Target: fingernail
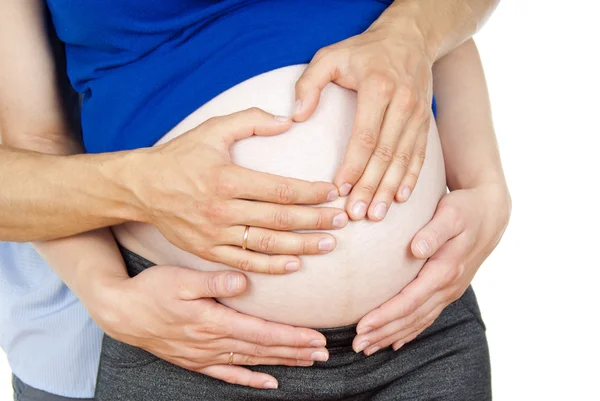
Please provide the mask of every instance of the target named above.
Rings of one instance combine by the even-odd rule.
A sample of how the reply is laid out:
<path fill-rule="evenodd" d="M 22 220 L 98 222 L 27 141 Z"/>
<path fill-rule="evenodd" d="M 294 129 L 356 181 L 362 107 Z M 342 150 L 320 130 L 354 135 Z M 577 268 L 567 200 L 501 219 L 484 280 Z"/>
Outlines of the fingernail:
<path fill-rule="evenodd" d="M 299 99 L 297 99 L 295 105 L 295 115 L 299 114 L 302 108 L 302 101 Z"/>
<path fill-rule="evenodd" d="M 416 246 L 419 251 L 421 254 L 421 255 L 425 257 L 425 256 L 429 255 L 429 253 L 431 249 L 427 241 L 423 240 L 422 240 L 418 242 Z"/>
<path fill-rule="evenodd" d="M 346 213 L 340 213 L 334 217 L 332 224 L 334 228 L 341 228 L 345 226 L 348 222 L 348 217 Z"/>
<path fill-rule="evenodd" d="M 227 289 L 231 292 L 237 292 L 241 284 L 241 281 L 238 275 L 233 274 L 229 274 L 227 278 L 226 283 Z"/>
<path fill-rule="evenodd" d="M 265 382 L 264 385 L 263 385 L 265 389 L 276 389 L 278 388 L 278 384 L 276 382 L 272 381 L 269 381 Z"/>
<path fill-rule="evenodd" d="M 326 202 L 330 202 L 333 201 L 338 198 L 338 191 L 336 190 L 331 190 L 328 194 L 326 200 Z"/>
<path fill-rule="evenodd" d="M 314 361 L 318 361 L 323 362 L 327 361 L 329 358 L 328 354 L 326 352 L 318 351 L 317 352 L 313 352 L 311 355 L 311 359 Z"/>
<path fill-rule="evenodd" d="M 354 206 L 352 210 L 355 218 L 362 218 L 365 216 L 367 208 L 366 204 L 363 202 L 359 202 L 354 205 Z"/>
<path fill-rule="evenodd" d="M 361 352 L 370 345 L 370 342 L 366 341 L 360 343 L 358 347 L 355 350 L 356 354 L 357 353 Z"/>
<path fill-rule="evenodd" d="M 404 344 L 405 343 L 400 343 L 402 344 L 396 345 L 393 346 L 393 350 L 396 351 L 401 348 Z"/>
<path fill-rule="evenodd" d="M 334 243 L 333 239 L 329 238 L 322 238 L 318 243 L 318 249 L 321 251 L 330 251 L 334 249 Z"/>
<path fill-rule="evenodd" d="M 311 340 L 308 345 L 311 347 L 323 347 L 326 345 L 326 341 L 324 340 Z"/>
<path fill-rule="evenodd" d="M 300 266 L 298 262 L 291 262 L 287 264 L 286 263 L 285 270 L 289 272 L 294 272 L 299 270 Z"/>
<path fill-rule="evenodd" d="M 374 346 L 373 348 L 369 349 L 370 350 L 366 353 L 368 357 L 372 355 L 381 349 L 379 346 Z"/>
<path fill-rule="evenodd" d="M 297 365 L 299 366 L 308 367 L 314 365 L 314 363 L 313 361 L 297 360 Z"/>
<path fill-rule="evenodd" d="M 361 335 L 369 333 L 371 330 L 372 332 L 372 327 L 367 327 L 369 326 L 361 328 L 357 331 L 358 336 L 359 335 Z"/>
<path fill-rule="evenodd" d="M 380 220 L 384 219 L 385 216 L 387 211 L 387 207 L 385 203 L 384 204 L 383 202 L 376 205 L 373 211 L 374 216 L 378 219 Z"/>
<path fill-rule="evenodd" d="M 406 187 L 402 190 L 402 197 L 404 201 L 407 201 L 409 198 L 411 194 L 411 192 L 410 188 Z"/>
<path fill-rule="evenodd" d="M 348 183 L 344 183 L 339 189 L 339 192 L 340 196 L 347 196 L 350 192 L 352 188 L 352 185 Z"/>
<path fill-rule="evenodd" d="M 277 116 L 274 117 L 274 121 L 275 120 L 279 122 L 289 122 L 290 118 L 291 117 L 277 115 Z"/>

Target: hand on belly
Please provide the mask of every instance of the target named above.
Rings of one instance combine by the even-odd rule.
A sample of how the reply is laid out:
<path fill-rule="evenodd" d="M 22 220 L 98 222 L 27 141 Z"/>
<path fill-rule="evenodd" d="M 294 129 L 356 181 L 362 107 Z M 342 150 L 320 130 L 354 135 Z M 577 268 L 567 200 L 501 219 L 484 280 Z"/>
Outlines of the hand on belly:
<path fill-rule="evenodd" d="M 279 322 L 306 327 L 332 327 L 355 323 L 365 314 L 396 294 L 415 277 L 423 263 L 410 255 L 410 242 L 415 233 L 431 219 L 440 198 L 445 192 L 445 176 L 443 158 L 435 124 L 431 123 L 426 159 L 417 185 L 409 201 L 403 204 L 393 204 L 384 220 L 376 223 L 364 220 L 349 223 L 345 228 L 331 233 L 337 238 L 337 248 L 328 255 L 302 256 L 303 268 L 298 272 L 283 276 L 276 276 L 248 273 L 250 286 L 242 296 L 221 300 L 224 304 L 244 313 Z M 234 163 L 254 170 L 313 181 L 332 181 L 346 149 L 351 132 L 356 103 L 356 94 L 330 83 L 324 90 L 319 107 L 309 121 L 293 126 L 287 133 L 273 137 L 254 137 L 237 142 L 231 150 Z M 172 130 L 161 142 L 169 140 L 211 117 L 230 113 L 250 107 L 259 107 L 275 114 L 290 115 L 294 104 L 294 84 L 304 66 L 292 66 L 273 71 L 250 79 L 223 93 L 203 106 Z M 225 266 L 205 261 L 172 246 L 152 227 L 133 223 L 117 227 L 115 234 L 123 245 L 158 264 L 175 264 L 203 270 L 224 270 Z M 346 197 L 333 202 L 331 206 L 344 208 Z"/>

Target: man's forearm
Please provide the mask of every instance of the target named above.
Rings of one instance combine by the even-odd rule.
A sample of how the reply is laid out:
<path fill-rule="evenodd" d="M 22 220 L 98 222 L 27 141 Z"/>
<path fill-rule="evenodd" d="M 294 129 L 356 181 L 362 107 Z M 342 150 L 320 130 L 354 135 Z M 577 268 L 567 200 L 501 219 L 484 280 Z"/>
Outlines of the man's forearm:
<path fill-rule="evenodd" d="M 438 105 L 437 122 L 445 160 L 448 186 L 451 190 L 472 188 L 490 183 L 504 185 L 504 176 L 492 122 L 490 103 L 483 70 L 475 43 L 472 39 L 466 42 L 434 65 L 434 92 Z"/>
<path fill-rule="evenodd" d="M 115 225 L 127 220 L 143 221 L 142 210 L 136 206 L 136 198 L 125 185 L 131 152 L 112 153 L 93 155 L 56 156 L 15 149 L 0 145 L 0 241 L 23 241 L 46 240 L 64 237 L 106 226 Z"/>
<path fill-rule="evenodd" d="M 393 4 L 383 13 L 380 19 L 382 22 L 403 25 L 411 29 L 414 23 L 424 36 L 427 52 L 432 62 L 438 60 L 475 34 L 486 21 L 494 10 L 500 0 L 395 0 Z"/>

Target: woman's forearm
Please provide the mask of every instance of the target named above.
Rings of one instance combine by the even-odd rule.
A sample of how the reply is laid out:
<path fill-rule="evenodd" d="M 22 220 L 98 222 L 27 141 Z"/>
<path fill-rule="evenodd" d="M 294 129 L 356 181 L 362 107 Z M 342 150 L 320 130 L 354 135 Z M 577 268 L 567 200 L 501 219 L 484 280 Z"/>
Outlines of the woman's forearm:
<path fill-rule="evenodd" d="M 423 35 L 430 59 L 434 61 L 443 57 L 477 32 L 486 21 L 498 4 L 499 0 L 397 0 L 379 17 L 381 22 L 394 24 L 410 29 L 414 23 Z"/>
<path fill-rule="evenodd" d="M 484 73 L 474 40 L 470 39 L 436 63 L 433 68 L 434 80 L 434 93 L 438 105 L 436 121 L 438 126 L 445 160 L 448 186 L 450 190 L 471 188 L 488 183 L 496 183 L 504 185 L 505 180 L 493 126 L 489 98 Z"/>

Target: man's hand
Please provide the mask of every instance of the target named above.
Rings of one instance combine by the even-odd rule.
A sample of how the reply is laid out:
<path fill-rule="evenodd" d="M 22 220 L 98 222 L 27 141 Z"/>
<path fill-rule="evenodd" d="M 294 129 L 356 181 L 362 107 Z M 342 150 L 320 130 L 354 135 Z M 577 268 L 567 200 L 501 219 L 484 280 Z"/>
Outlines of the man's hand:
<path fill-rule="evenodd" d="M 432 324 L 446 306 L 458 299 L 465 292 L 482 263 L 497 245 L 508 223 L 510 212 L 510 197 L 504 184 L 492 185 L 450 192 L 440 202 L 433 218 L 414 238 L 411 247 L 414 256 L 421 259 L 430 257 L 415 280 L 408 285 L 396 296 L 362 318 L 357 327 L 357 334 L 352 346 L 357 352 L 364 351 L 366 355 L 370 355 L 382 348 L 393 345 L 394 351 L 415 338 L 424 330 Z"/>
<path fill-rule="evenodd" d="M 246 271 L 276 274 L 293 272 L 299 269 L 301 261 L 296 255 L 328 253 L 335 248 L 335 237 L 326 233 L 290 233 L 289 230 L 326 230 L 343 228 L 347 223 L 349 218 L 342 209 L 324 207 L 318 208 L 298 205 L 318 204 L 336 199 L 339 193 L 333 184 L 324 182 L 314 183 L 257 172 L 234 165 L 231 161 L 229 149 L 234 142 L 255 135 L 268 136 L 280 134 L 288 129 L 292 123 L 290 119 L 271 115 L 259 109 L 251 109 L 222 117 L 213 118 L 187 133 L 165 144 L 152 148 L 135 151 L 132 162 L 135 167 L 131 174 L 132 191 L 150 223 L 159 229 L 171 243 L 204 259 L 221 263 Z M 249 226 L 246 250 L 242 249 L 246 226 Z"/>
<path fill-rule="evenodd" d="M 165 360 L 182 367 L 231 383 L 260 388 L 277 388 L 277 380 L 269 375 L 249 370 L 236 365 L 270 365 L 311 366 L 315 360 L 321 361 L 328 360 L 325 337 L 317 331 L 273 323 L 239 313 L 214 301 L 211 297 L 233 297 L 243 292 L 246 286 L 245 275 L 235 272 L 201 272 L 173 266 L 156 266 L 146 270 L 133 278 L 125 277 L 117 278 L 95 273 L 96 279 L 86 281 L 80 295 L 95 322 L 109 335 L 117 340 L 142 348 Z M 230 352 L 234 352 L 232 365 L 228 365 Z"/>
<path fill-rule="evenodd" d="M 364 218 L 367 213 L 370 219 L 379 221 L 384 218 L 393 200 L 404 202 L 408 199 L 415 186 L 424 160 L 429 125 L 432 96 L 432 61 L 427 54 L 425 38 L 415 25 L 398 21 L 393 24 L 384 19 L 377 21 L 364 33 L 322 49 L 317 53 L 296 84 L 297 108 L 294 120 L 305 121 L 316 109 L 322 89 L 330 82 L 357 91 L 358 103 L 352 136 L 342 164 L 334 181 L 342 196 L 350 194 L 347 211 L 351 218 L 356 220 Z"/>

